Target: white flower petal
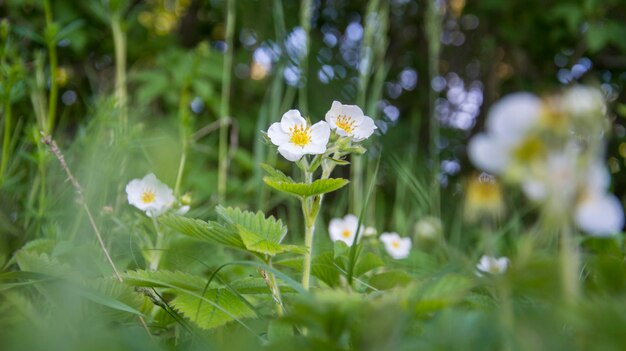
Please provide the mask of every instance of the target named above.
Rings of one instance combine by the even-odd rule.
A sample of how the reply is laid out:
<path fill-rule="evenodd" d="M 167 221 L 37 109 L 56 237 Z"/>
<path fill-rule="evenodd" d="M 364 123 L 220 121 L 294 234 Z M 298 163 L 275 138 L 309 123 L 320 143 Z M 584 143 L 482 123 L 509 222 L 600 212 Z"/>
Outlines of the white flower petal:
<path fill-rule="evenodd" d="M 357 142 L 364 140 L 368 138 L 373 134 L 375 129 L 377 129 L 373 119 L 365 115 L 359 124 L 353 132 L 353 141 Z"/>
<path fill-rule="evenodd" d="M 336 129 L 337 127 L 335 123 L 337 118 L 341 113 L 343 105 L 339 102 L 337 101 L 333 101 L 330 110 L 326 113 L 325 117 L 326 123 L 327 121 L 332 129 Z"/>
<path fill-rule="evenodd" d="M 494 104 L 491 108 L 487 118 L 487 130 L 495 136 L 507 141 L 514 142 L 523 139 L 527 131 L 534 126 L 536 121 L 539 119 L 541 112 L 541 99 L 532 94 L 522 92 L 508 95 L 504 97 Z"/>
<path fill-rule="evenodd" d="M 286 159 L 293 162 L 298 161 L 304 154 L 302 151 L 302 149 L 292 144 L 288 143 L 282 145 L 278 147 L 278 152 Z"/>
<path fill-rule="evenodd" d="M 584 231 L 595 236 L 606 236 L 620 232 L 624 225 L 624 212 L 621 204 L 618 198 L 611 194 L 593 194 L 587 194 L 582 202 L 577 205 L 575 216 L 577 225 Z"/>
<path fill-rule="evenodd" d="M 300 111 L 295 109 L 291 109 L 283 114 L 280 124 L 282 129 L 285 133 L 289 133 L 291 128 L 297 125 L 306 126 L 306 121 L 301 115 Z"/>
<path fill-rule="evenodd" d="M 499 174 L 503 173 L 509 162 L 508 151 L 508 147 L 489 135 L 482 133 L 473 137 L 468 144 L 468 155 L 473 164 L 477 167 L 490 173 Z"/>
<path fill-rule="evenodd" d="M 267 134 L 273 144 L 279 146 L 290 141 L 290 136 L 288 133 L 284 132 L 281 126 L 281 123 L 277 122 L 271 125 L 267 132 Z"/>

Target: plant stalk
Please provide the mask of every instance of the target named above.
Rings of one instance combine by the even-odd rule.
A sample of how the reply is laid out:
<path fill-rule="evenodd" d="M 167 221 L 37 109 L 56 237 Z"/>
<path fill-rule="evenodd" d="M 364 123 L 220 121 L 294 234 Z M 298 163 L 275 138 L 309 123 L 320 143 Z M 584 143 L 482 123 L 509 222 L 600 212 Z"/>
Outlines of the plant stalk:
<path fill-rule="evenodd" d="M 230 118 L 230 111 L 229 106 L 231 90 L 231 83 L 233 55 L 235 14 L 235 0 L 227 0 L 226 46 L 224 65 L 222 79 L 222 92 L 220 108 L 220 122 L 218 160 L 218 186 L 217 188 L 218 202 L 224 202 L 226 191 L 226 184 L 228 169 L 228 122 Z"/>
<path fill-rule="evenodd" d="M 430 115 L 431 113 L 429 134 L 430 136 L 430 156 L 432 176 L 431 184 L 431 214 L 440 218 L 440 184 L 439 179 L 440 167 L 439 152 L 440 122 L 436 113 L 435 104 L 437 94 L 433 89 L 429 89 L 429 93 Z M 430 82 L 439 75 L 439 60 L 441 47 L 440 44 L 441 22 L 441 15 L 439 5 L 434 1 L 428 1 L 428 7 L 426 13 L 426 30 L 428 38 L 428 58 L 429 76 Z"/>
<path fill-rule="evenodd" d="M 49 95 L 47 119 L 44 132 L 49 135 L 51 135 L 55 124 L 58 95 L 58 61 L 56 47 L 56 40 L 55 35 L 57 34 L 52 31 L 55 26 L 52 17 L 52 12 L 50 2 L 50 0 L 44 0 L 44 8 L 46 24 L 46 42 L 49 56 L 50 76 L 50 91 Z"/>
<path fill-rule="evenodd" d="M 570 304 L 576 301 L 580 294 L 579 278 L 580 256 L 578 245 L 576 244 L 571 225 L 568 223 L 563 225 L 560 238 L 561 240 L 561 273 L 563 298 L 566 303 Z"/>
<path fill-rule="evenodd" d="M 300 11 L 300 25 L 305 34 L 305 54 L 300 63 L 301 75 L 301 79 L 299 83 L 299 106 L 300 110 L 307 115 L 309 115 L 307 90 L 308 56 L 310 45 L 310 32 L 311 22 L 312 4 L 312 0 L 302 0 Z"/>
<path fill-rule="evenodd" d="M 120 129 L 125 132 L 128 122 L 126 75 L 126 61 L 127 57 L 126 50 L 126 36 L 122 26 L 121 16 L 120 13 L 114 13 L 111 19 L 111 28 L 113 36 L 115 54 L 116 68 L 115 97 L 115 104 L 118 109 L 119 117 Z"/>

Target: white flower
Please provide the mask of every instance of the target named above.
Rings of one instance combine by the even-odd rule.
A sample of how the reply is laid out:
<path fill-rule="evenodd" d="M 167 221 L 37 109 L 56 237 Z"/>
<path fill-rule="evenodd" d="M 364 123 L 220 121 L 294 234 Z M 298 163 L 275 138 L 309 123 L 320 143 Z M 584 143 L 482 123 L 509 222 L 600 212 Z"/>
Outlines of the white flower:
<path fill-rule="evenodd" d="M 487 132 L 478 134 L 471 139 L 468 145 L 468 155 L 473 164 L 479 168 L 488 172 L 500 175 L 504 173 L 512 160 L 516 148 L 523 144 L 529 132 L 537 123 L 541 114 L 541 100 L 535 95 L 528 93 L 515 93 L 506 96 L 494 104 L 486 118 Z"/>
<path fill-rule="evenodd" d="M 129 182 L 126 187 L 126 191 L 129 203 L 139 209 L 145 212 L 148 217 L 155 217 L 161 215 L 171 208 L 175 200 L 172 189 L 157 179 L 153 172 L 140 179 L 134 179 Z"/>
<path fill-rule="evenodd" d="M 606 236 L 615 234 L 621 231 L 624 225 L 624 212 L 621 204 L 618 198 L 614 195 L 602 192 L 591 192 L 583 196 L 582 200 L 577 205 L 575 212 L 575 221 L 579 228 L 588 233 L 594 236 Z"/>
<path fill-rule="evenodd" d="M 512 143 L 518 142 L 524 138 L 527 132 L 535 126 L 541 114 L 542 106 L 540 98 L 530 93 L 521 92 L 510 94 L 502 98 L 492 106 L 488 114 L 486 123 L 488 132 L 503 142 Z"/>
<path fill-rule="evenodd" d="M 353 244 L 355 239 L 358 225 L 358 219 L 355 215 L 349 214 L 342 219 L 338 218 L 332 219 L 329 223 L 329 231 L 330 237 L 332 241 L 342 241 L 349 246 Z M 364 229 L 362 225 L 359 237 L 361 238 L 363 235 Z"/>
<path fill-rule="evenodd" d="M 333 101 L 331 108 L 325 115 L 325 119 L 332 129 L 336 130 L 337 134 L 344 137 L 352 137 L 352 140 L 356 142 L 362 141 L 370 137 L 377 128 L 374 123 L 373 119 L 364 115 L 363 111 L 356 105 L 344 105 L 337 101 Z"/>
<path fill-rule="evenodd" d="M 289 161 L 298 161 L 303 155 L 310 154 L 322 154 L 326 151 L 326 147 L 330 136 L 330 128 L 326 122 L 321 121 L 311 126 L 308 125 L 307 121 L 303 118 L 298 110 L 292 109 L 283 114 L 280 122 L 273 123 L 268 130 L 267 134 L 273 144 L 278 146 L 278 152 Z"/>
<path fill-rule="evenodd" d="M 377 231 L 376 228 L 372 227 L 366 227 L 364 233 L 362 234 L 366 237 L 376 236 L 377 235 Z"/>
<path fill-rule="evenodd" d="M 507 269 L 510 261 L 507 257 L 503 257 L 497 258 L 489 256 L 483 255 L 480 260 L 476 267 L 479 272 L 477 272 L 477 276 L 482 276 L 482 273 L 495 274 L 503 274 Z"/>
<path fill-rule="evenodd" d="M 379 240 L 384 244 L 386 250 L 391 257 L 395 259 L 403 259 L 409 256 L 412 245 L 411 239 L 407 237 L 405 238 L 400 237 L 398 233 L 392 232 L 381 233 Z"/>
<path fill-rule="evenodd" d="M 182 205 L 173 212 L 176 214 L 181 216 L 185 214 L 190 210 L 190 206 L 188 205 Z"/>
<path fill-rule="evenodd" d="M 591 120 L 597 119 L 599 117 L 603 117 L 606 112 L 606 107 L 604 98 L 601 92 L 595 88 L 578 85 L 567 89 L 563 95 L 561 102 L 564 111 L 575 118 L 588 118 Z"/>

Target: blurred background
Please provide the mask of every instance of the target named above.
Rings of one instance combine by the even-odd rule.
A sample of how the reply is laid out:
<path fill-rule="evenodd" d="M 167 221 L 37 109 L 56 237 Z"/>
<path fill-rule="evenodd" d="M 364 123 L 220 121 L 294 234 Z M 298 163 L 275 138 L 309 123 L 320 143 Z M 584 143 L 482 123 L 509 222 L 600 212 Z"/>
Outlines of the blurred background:
<path fill-rule="evenodd" d="M 352 178 L 350 189 L 329 195 L 315 244 L 322 249 L 332 247 L 324 232 L 328 219 L 361 210 L 370 182 L 377 186 L 367 206 L 368 225 L 410 235 L 419 235 L 417 223 L 427 215 L 442 219 L 444 234 L 456 251 L 473 253 L 486 223 L 462 224 L 467 182 L 480 175 L 467 160 L 467 140 L 481 129 L 489 107 L 502 96 L 514 91 L 553 92 L 578 82 L 600 88 L 607 100 L 612 125 L 606 159 L 613 177 L 613 189 L 623 202 L 626 191 L 626 25 L 626 2 L 620 0 L 482 1 L 344 0 L 148 0 L 142 1 L 2 0 L 0 4 L 2 46 L 0 54 L 3 142 L 0 172 L 0 262 L 6 268 L 15 265 L 14 252 L 26 244 L 68 262 L 88 276 L 108 270 L 106 263 L 88 257 L 99 254 L 88 222 L 64 173 L 41 140 L 40 130 L 55 139 L 84 190 L 87 201 L 120 267 L 138 267 L 132 233 L 149 231 L 150 224 L 125 202 L 124 185 L 131 179 L 153 172 L 191 205 L 190 217 L 213 218 L 215 204 L 227 204 L 274 214 L 294 228 L 301 228 L 298 202 L 270 191 L 263 183 L 260 163 L 269 163 L 289 173 L 292 166 L 264 143 L 260 133 L 289 109 L 296 108 L 314 121 L 323 119 L 333 100 L 358 105 L 376 121 L 378 130 L 365 155 L 352 161 L 352 166 L 336 170 L 336 175 Z M 171 244 L 180 251 L 168 258 L 171 267 L 198 271 L 232 258 L 230 253 L 185 241 Z M 534 219 L 532 213 L 512 211 L 523 207 L 518 190 L 504 189 L 508 209 L 518 228 Z M 303 235 L 295 231 L 287 241 L 300 242 Z M 119 342 L 132 348 L 132 336 Z M 186 256 L 203 257 L 203 265 Z M 503 246 L 515 246 L 505 239 Z"/>

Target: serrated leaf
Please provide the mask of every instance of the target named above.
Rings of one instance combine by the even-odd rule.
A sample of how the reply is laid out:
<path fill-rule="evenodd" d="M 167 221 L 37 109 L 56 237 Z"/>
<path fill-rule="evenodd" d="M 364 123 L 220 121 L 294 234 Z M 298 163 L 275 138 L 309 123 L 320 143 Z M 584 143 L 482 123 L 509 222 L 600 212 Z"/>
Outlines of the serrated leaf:
<path fill-rule="evenodd" d="M 203 329 L 210 329 L 215 328 L 237 319 L 253 318 L 256 317 L 255 311 L 237 296 L 227 289 L 208 289 L 204 295 L 204 300 L 197 296 L 184 293 L 179 294 L 175 299 L 171 301 L 171 305 L 182 314 Z M 208 301 L 213 303 L 212 305 Z"/>
<path fill-rule="evenodd" d="M 71 275 L 71 269 L 69 265 L 60 263 L 57 259 L 51 258 L 46 254 L 21 250 L 17 252 L 15 257 L 19 266 L 22 271 L 26 271 L 45 274 L 54 277 L 67 277 Z"/>
<path fill-rule="evenodd" d="M 287 232 L 287 227 L 283 225 L 282 220 L 277 220 L 272 216 L 266 218 L 264 214 L 261 212 L 254 213 L 249 211 L 242 211 L 241 209 L 237 208 L 218 206 L 216 210 L 219 216 L 229 223 L 229 224 L 241 226 L 249 231 L 267 239 L 274 243 L 280 243 Z"/>
<path fill-rule="evenodd" d="M 274 168 L 267 164 L 261 163 L 260 166 L 268 175 L 270 177 L 280 181 L 295 183 L 295 181 L 290 177 L 286 175 L 282 172 Z"/>
<path fill-rule="evenodd" d="M 293 252 L 304 253 L 304 249 L 294 245 L 281 245 L 250 231 L 246 228 L 240 225 L 236 225 L 244 244 L 248 250 L 266 255 L 273 256 L 280 253 L 287 252 Z"/>
<path fill-rule="evenodd" d="M 340 178 L 319 179 L 310 184 L 304 183 L 293 183 L 284 181 L 271 177 L 266 177 L 262 178 L 267 185 L 279 191 L 302 197 L 308 197 L 328 193 L 339 189 L 350 183 L 347 179 Z"/>
<path fill-rule="evenodd" d="M 173 215 L 165 215 L 159 221 L 166 226 L 188 236 L 215 244 L 218 244 L 239 249 L 245 249 L 243 242 L 237 232 L 218 223 L 210 221 L 206 222 L 201 220 Z"/>

